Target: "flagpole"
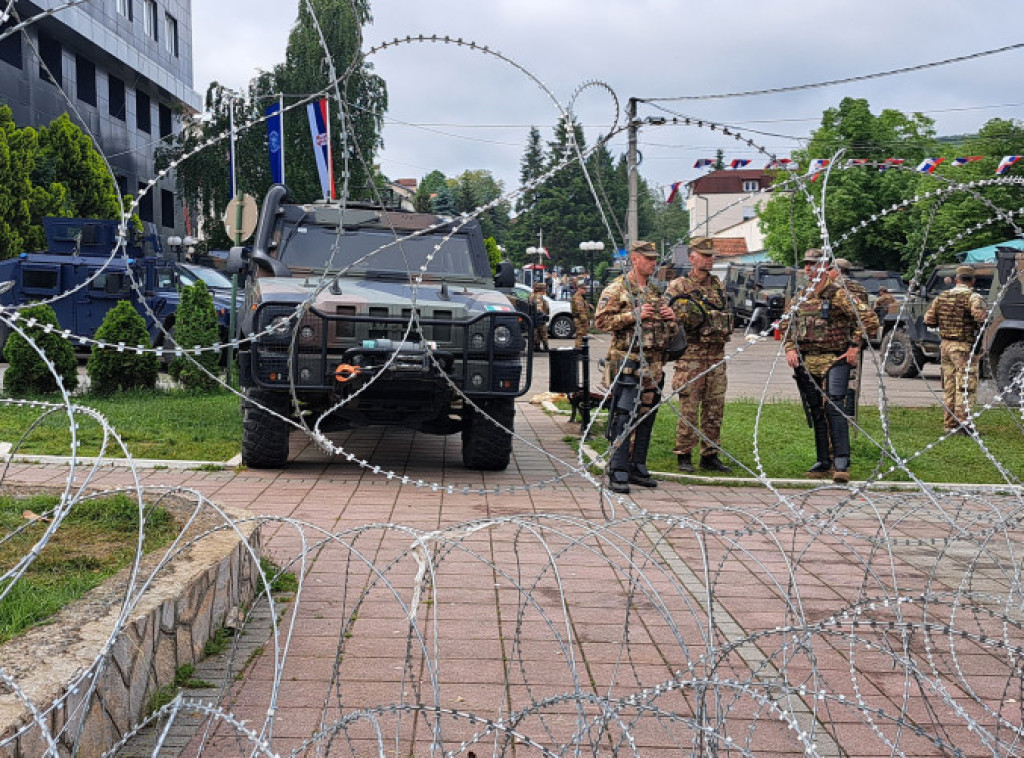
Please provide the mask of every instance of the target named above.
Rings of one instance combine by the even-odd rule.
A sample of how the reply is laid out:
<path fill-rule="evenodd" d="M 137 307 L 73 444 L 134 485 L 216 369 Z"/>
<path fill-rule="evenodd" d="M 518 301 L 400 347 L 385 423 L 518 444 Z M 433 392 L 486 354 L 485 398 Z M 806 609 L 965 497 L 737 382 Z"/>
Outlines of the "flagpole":
<path fill-rule="evenodd" d="M 286 186 L 285 173 L 285 130 L 283 121 L 285 112 L 284 107 L 284 97 L 283 92 L 279 94 L 279 117 L 280 139 L 280 156 L 281 178 L 281 184 Z"/>
<path fill-rule="evenodd" d="M 236 161 L 236 138 L 233 112 L 234 98 L 233 92 L 229 100 L 229 122 L 230 144 L 230 188 L 232 200 L 237 196 L 236 169 L 235 163 Z"/>
<path fill-rule="evenodd" d="M 331 137 L 330 114 L 330 102 L 328 97 L 324 97 L 323 101 L 325 104 L 325 122 L 327 141 L 327 165 L 329 185 L 328 190 L 330 200 L 336 200 L 335 193 L 333 162 L 333 153 Z"/>

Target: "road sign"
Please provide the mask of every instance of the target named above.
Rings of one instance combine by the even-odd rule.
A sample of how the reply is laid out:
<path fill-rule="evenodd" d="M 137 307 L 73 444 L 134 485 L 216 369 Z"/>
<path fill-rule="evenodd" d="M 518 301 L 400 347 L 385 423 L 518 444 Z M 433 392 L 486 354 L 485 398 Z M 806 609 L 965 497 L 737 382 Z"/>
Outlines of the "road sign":
<path fill-rule="evenodd" d="M 240 198 L 236 196 L 229 202 L 223 218 L 226 235 L 233 240 L 236 245 L 241 243 L 251 237 L 256 228 L 258 215 L 256 200 L 250 195 L 244 193 Z"/>

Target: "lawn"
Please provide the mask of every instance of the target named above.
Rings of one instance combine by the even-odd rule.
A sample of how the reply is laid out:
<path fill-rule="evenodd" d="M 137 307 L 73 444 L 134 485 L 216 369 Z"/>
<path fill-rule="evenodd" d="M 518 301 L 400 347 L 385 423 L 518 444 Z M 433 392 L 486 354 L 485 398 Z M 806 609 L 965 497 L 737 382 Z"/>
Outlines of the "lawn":
<path fill-rule="evenodd" d="M 133 457 L 178 460 L 224 461 L 239 453 L 241 442 L 240 400 L 231 393 L 198 393 L 181 390 L 161 391 L 125 391 L 110 397 L 84 395 L 73 398 L 76 404 L 97 410 L 110 422 L 126 443 Z M 67 413 L 62 409 L 46 417 L 37 428 L 29 429 L 44 414 L 40 409 L 13 405 L 0 405 L 0 441 L 16 443 L 28 432 L 19 454 L 69 455 L 71 438 Z M 79 455 L 89 457 L 99 455 L 103 427 L 90 416 L 77 414 Z M 109 440 L 105 453 L 106 457 L 124 457 L 122 449 Z"/>
<path fill-rule="evenodd" d="M 864 432 L 851 434 L 852 460 L 851 477 L 860 480 L 868 478 L 880 464 L 884 473 L 894 465 L 893 455 L 909 460 L 908 469 L 926 482 L 1003 483 L 1005 479 L 973 438 L 957 436 L 938 442 L 942 432 L 942 412 L 939 407 L 919 408 L 889 408 L 888 427 L 891 449 L 886 446 L 877 408 L 864 406 L 859 411 L 859 424 Z M 722 446 L 744 465 L 756 471 L 755 443 L 765 474 L 772 478 L 800 478 L 815 460 L 812 432 L 808 426 L 801 405 L 787 402 L 766 404 L 758 411 L 758 404 L 749 400 L 727 403 L 722 436 Z M 1003 408 L 987 410 L 978 420 L 977 427 L 988 452 L 1014 477 L 1024 476 L 1024 426 L 1019 413 Z M 675 443 L 676 405 L 673 401 L 659 412 L 648 460 L 648 467 L 653 471 L 676 472 L 676 460 L 672 450 Z M 590 444 L 600 452 L 607 449 L 603 421 Z M 884 474 L 888 481 L 907 481 L 910 477 L 902 470 Z M 734 469 L 732 476 L 746 477 L 751 475 L 722 456 Z"/>

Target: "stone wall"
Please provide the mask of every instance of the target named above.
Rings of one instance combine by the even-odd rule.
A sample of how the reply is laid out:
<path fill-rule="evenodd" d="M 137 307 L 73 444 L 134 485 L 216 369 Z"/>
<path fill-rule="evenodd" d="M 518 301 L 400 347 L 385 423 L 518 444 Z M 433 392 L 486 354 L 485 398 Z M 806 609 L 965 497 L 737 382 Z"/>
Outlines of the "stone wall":
<path fill-rule="evenodd" d="M 16 689 L 0 680 L 0 757 L 19 758 L 46 754 L 50 737 L 57 742 L 61 755 L 68 755 L 76 744 L 79 757 L 99 756 L 120 740 L 142 718 L 152 695 L 161 687 L 172 682 L 178 667 L 201 660 L 207 639 L 226 622 L 229 612 L 253 599 L 259 590 L 260 531 L 254 520 L 238 524 L 239 533 L 229 528 L 206 534 L 156 573 L 151 585 L 136 581 L 134 593 L 126 597 L 129 575 L 124 571 L 61 612 L 51 625 L 34 629 L 0 648 L 0 668 L 15 683 Z M 236 522 L 249 514 L 230 512 Z M 35 719 L 25 704 L 27 700 L 37 712 Z M 39 720 L 45 725 L 47 737 L 39 728 Z M 161 556 L 148 556 L 150 563 Z"/>

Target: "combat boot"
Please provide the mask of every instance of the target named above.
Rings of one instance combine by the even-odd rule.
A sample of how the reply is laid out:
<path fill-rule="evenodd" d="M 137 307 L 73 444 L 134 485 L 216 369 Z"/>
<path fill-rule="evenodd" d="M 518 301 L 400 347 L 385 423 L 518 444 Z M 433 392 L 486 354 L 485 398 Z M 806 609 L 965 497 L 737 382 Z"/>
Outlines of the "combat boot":
<path fill-rule="evenodd" d="M 679 471 L 686 473 L 695 473 L 696 470 L 692 462 L 690 453 L 684 454 L 677 454 L 677 467 Z"/>
<path fill-rule="evenodd" d="M 732 471 L 731 467 L 724 464 L 719 458 L 717 454 L 713 453 L 713 454 L 701 456 L 700 464 L 700 468 L 707 471 L 728 472 Z"/>
<path fill-rule="evenodd" d="M 613 492 L 621 494 L 630 494 L 630 488 L 629 484 L 630 478 L 628 471 L 618 470 L 612 470 L 609 474 L 608 478 L 609 482 L 608 487 Z"/>
<path fill-rule="evenodd" d="M 847 484 L 850 480 L 850 473 L 849 471 L 850 461 L 849 457 L 841 457 L 837 456 L 835 459 L 835 469 L 833 475 L 833 482 L 839 484 Z"/>

